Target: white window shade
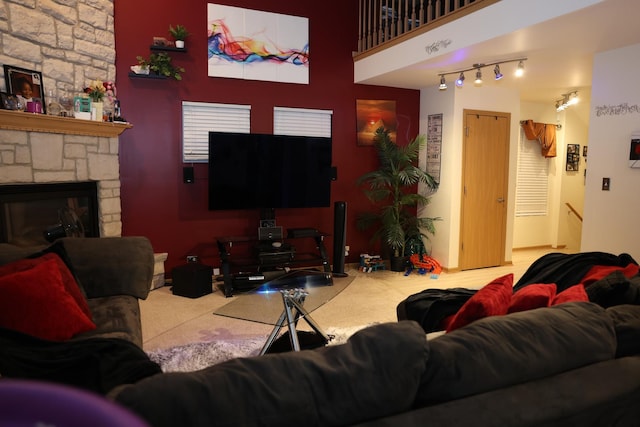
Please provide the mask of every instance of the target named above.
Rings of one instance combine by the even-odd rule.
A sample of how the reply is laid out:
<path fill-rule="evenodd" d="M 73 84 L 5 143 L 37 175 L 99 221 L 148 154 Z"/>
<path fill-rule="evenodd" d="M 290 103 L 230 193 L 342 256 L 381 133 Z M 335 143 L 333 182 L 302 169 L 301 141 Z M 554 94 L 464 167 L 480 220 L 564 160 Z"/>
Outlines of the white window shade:
<path fill-rule="evenodd" d="M 548 190 L 549 160 L 542 155 L 540 144 L 535 141 L 530 141 L 523 135 L 521 135 L 518 153 L 518 162 L 516 196 L 516 216 L 543 216 L 548 214 Z"/>
<path fill-rule="evenodd" d="M 281 135 L 307 136 L 316 137 L 332 137 L 332 110 L 322 110 L 280 107 L 274 107 L 274 135 Z"/>
<path fill-rule="evenodd" d="M 223 104 L 183 101 L 182 105 L 183 113 L 183 136 L 182 140 L 183 162 L 208 162 L 208 131 L 250 133 L 250 105 Z"/>

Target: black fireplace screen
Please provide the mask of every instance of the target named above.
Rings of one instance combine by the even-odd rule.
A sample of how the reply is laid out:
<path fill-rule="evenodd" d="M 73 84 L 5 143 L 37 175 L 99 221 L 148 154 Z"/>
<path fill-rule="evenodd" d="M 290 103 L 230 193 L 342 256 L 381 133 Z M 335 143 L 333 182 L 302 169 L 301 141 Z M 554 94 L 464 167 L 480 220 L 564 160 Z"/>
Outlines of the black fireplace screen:
<path fill-rule="evenodd" d="M 9 243 L 20 246 L 29 246 L 43 244 L 53 241 L 57 238 L 66 236 L 83 237 L 99 237 L 97 189 L 97 183 L 93 182 L 84 182 L 41 184 L 20 184 L 0 185 L 0 242 Z"/>

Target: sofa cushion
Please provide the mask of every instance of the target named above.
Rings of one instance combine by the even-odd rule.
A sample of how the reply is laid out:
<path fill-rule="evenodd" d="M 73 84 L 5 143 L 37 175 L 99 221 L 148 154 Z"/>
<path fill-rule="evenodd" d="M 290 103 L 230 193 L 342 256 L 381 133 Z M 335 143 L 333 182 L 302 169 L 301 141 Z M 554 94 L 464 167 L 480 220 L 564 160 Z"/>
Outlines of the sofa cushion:
<path fill-rule="evenodd" d="M 0 326 L 5 328 L 12 329 L 47 340 L 66 340 L 79 333 L 95 329 L 95 325 L 92 321 L 81 309 L 74 298 L 65 288 L 59 266 L 55 259 L 50 259 L 38 263 L 27 270 L 10 273 L 0 277 Z"/>
<path fill-rule="evenodd" d="M 552 301 L 556 294 L 556 284 L 531 284 L 519 290 L 513 294 L 508 309 L 508 313 L 530 310 L 536 308 L 547 307 L 551 305 Z"/>
<path fill-rule="evenodd" d="M 428 358 L 428 347 L 422 327 L 415 321 L 403 321 L 368 327 L 356 333 L 344 344 L 303 351 L 233 359 L 196 372 L 176 372 L 153 376 L 120 390 L 115 397 L 116 401 L 133 410 L 155 427 L 194 426 L 276 425 L 289 426 L 351 425 L 357 422 L 397 413 L 410 409 Z"/>
<path fill-rule="evenodd" d="M 513 293 L 513 274 L 507 274 L 507 275 L 497 278 L 477 291 L 458 311 L 447 327 L 447 331 L 452 331 L 484 317 L 507 314 L 508 309 Z"/>
<path fill-rule="evenodd" d="M 93 315 L 93 319 L 98 328 L 75 336 L 73 339 L 78 340 L 94 337 L 117 338 L 127 340 L 142 348 L 143 344 L 142 340 L 141 321 L 138 299 L 132 296 L 126 295 L 119 295 L 115 296 L 98 298 L 92 298 L 88 300 L 89 306 Z"/>
<path fill-rule="evenodd" d="M 497 389 L 552 375 L 601 361 L 614 358 L 616 350 L 616 337 L 612 319 L 601 306 L 588 302 L 574 302 L 501 316 L 485 318 L 433 340 L 429 341 L 430 350 L 429 361 L 416 401 L 417 406 L 433 404 Z"/>
<path fill-rule="evenodd" d="M 68 265 L 57 251 L 48 249 L 25 258 L 0 266 L 0 276 L 30 269 L 39 264 L 50 260 L 54 260 L 60 273 L 65 289 L 73 298 L 84 313 L 91 319 L 91 314 L 84 294 Z"/>
<path fill-rule="evenodd" d="M 552 305 L 556 305 L 569 302 L 589 301 L 589 299 L 583 284 L 579 284 L 570 287 L 559 293 L 555 296 L 551 304 Z"/>
<path fill-rule="evenodd" d="M 607 314 L 612 318 L 615 327 L 617 344 L 616 357 L 622 357 L 636 355 L 640 355 L 640 305 L 618 305 L 606 309 Z"/>

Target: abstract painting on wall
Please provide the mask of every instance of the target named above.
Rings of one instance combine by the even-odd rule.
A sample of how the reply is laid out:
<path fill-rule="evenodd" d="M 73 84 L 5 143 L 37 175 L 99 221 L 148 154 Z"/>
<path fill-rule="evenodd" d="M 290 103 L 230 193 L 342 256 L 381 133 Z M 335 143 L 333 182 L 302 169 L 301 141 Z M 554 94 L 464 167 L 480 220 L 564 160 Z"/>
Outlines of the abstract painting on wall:
<path fill-rule="evenodd" d="M 304 84 L 309 84 L 309 41 L 308 18 L 299 17 L 215 4 L 208 4 L 207 18 L 208 56 L 208 76 Z"/>

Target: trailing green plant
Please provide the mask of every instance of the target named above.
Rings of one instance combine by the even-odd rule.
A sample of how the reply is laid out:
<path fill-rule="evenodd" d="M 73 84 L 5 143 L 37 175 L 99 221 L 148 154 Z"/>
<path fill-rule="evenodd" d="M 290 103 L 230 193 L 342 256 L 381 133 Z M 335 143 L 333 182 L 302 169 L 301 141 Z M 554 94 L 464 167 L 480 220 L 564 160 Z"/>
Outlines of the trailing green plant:
<path fill-rule="evenodd" d="M 183 67 L 173 65 L 171 56 L 164 52 L 160 52 L 156 53 L 152 53 L 148 60 L 141 56 L 137 56 L 137 59 L 140 66 L 149 68 L 149 70 L 155 74 L 169 78 L 173 78 L 177 80 L 182 80 L 182 73 L 185 71 Z"/>
<path fill-rule="evenodd" d="M 422 242 L 423 237 L 427 239 L 436 232 L 434 222 L 441 218 L 417 217 L 416 208 L 428 205 L 431 198 L 415 192 L 415 186 L 422 182 L 430 192 L 438 188 L 438 184 L 432 176 L 418 167 L 419 154 L 426 144 L 425 135 L 419 135 L 405 146 L 399 146 L 392 141 L 388 130 L 381 127 L 375 131 L 374 142 L 379 161 L 379 169 L 364 174 L 356 180 L 359 186 L 365 185 L 364 193 L 374 205 L 377 211 L 363 213 L 357 216 L 356 223 L 359 230 L 367 230 L 374 227 L 375 231 L 371 239 L 374 242 L 380 240 L 388 245 L 395 257 L 409 256 L 406 250 L 408 245 L 414 247 L 417 241 Z"/>
<path fill-rule="evenodd" d="M 190 34 L 187 30 L 183 25 L 177 25 L 174 27 L 170 25 L 168 30 L 171 36 L 176 40 L 180 40 L 184 41 Z"/>

